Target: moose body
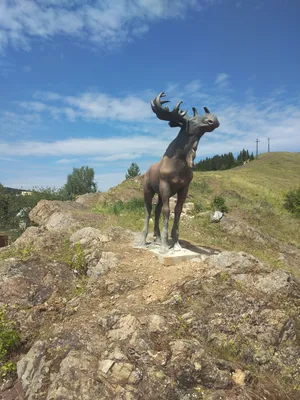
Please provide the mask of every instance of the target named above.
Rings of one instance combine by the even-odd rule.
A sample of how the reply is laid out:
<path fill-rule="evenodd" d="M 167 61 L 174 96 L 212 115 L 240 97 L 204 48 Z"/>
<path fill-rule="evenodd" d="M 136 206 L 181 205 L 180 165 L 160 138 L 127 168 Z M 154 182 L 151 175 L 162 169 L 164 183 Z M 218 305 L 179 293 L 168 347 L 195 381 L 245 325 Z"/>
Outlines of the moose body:
<path fill-rule="evenodd" d="M 187 112 L 180 110 L 180 101 L 171 112 L 168 108 L 161 105 L 168 101 L 160 101 L 165 95 L 162 91 L 151 103 L 152 110 L 158 118 L 169 122 L 170 127 L 179 127 L 181 128 L 177 136 L 170 144 L 160 162 L 151 165 L 144 178 L 144 197 L 146 212 L 145 223 L 142 238 L 142 244 L 145 245 L 147 236 L 152 207 L 152 199 L 156 192 L 158 195 L 158 199 L 155 210 L 155 217 L 154 234 L 156 241 L 161 243 L 161 252 L 165 254 L 168 250 L 168 229 L 170 213 L 169 202 L 169 198 L 177 194 L 177 201 L 174 212 L 174 221 L 171 233 L 172 243 L 171 248 L 180 247 L 178 242 L 179 234 L 179 221 L 183 205 L 188 193 L 189 185 L 193 178 L 193 172 L 192 170 L 199 140 L 205 132 L 211 132 L 220 125 L 216 116 L 210 113 L 208 109 L 204 107 L 205 113 L 202 117 L 198 116 L 197 110 L 193 108 L 194 114 L 191 118 L 187 116 Z M 160 234 L 159 222 L 161 211 L 163 212 L 163 230 Z"/>

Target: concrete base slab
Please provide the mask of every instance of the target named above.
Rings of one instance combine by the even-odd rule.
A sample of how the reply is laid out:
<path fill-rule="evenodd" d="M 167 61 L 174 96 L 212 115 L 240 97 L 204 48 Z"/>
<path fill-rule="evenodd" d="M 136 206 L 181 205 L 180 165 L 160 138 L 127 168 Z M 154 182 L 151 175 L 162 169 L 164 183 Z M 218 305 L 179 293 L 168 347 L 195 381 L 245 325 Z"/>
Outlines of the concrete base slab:
<path fill-rule="evenodd" d="M 181 262 L 194 259 L 196 258 L 203 259 L 207 257 L 195 252 L 183 248 L 180 250 L 176 250 L 170 249 L 169 252 L 164 254 L 160 253 L 160 248 L 149 248 L 150 251 L 154 254 L 161 264 L 166 265 L 175 265 Z"/>
<path fill-rule="evenodd" d="M 180 241 L 181 248 L 170 248 L 167 253 L 161 253 L 161 249 L 160 244 L 155 242 L 151 236 L 151 241 L 147 242 L 145 246 L 141 246 L 139 243 L 140 235 L 137 235 L 136 238 L 134 248 L 143 249 L 152 253 L 158 260 L 161 264 L 166 265 L 175 265 L 181 262 L 189 260 L 198 261 L 202 260 L 212 255 L 220 253 L 218 250 L 206 247 L 200 247 L 193 245 L 188 242 L 184 240 Z M 171 240 L 169 243 L 171 247 Z"/>

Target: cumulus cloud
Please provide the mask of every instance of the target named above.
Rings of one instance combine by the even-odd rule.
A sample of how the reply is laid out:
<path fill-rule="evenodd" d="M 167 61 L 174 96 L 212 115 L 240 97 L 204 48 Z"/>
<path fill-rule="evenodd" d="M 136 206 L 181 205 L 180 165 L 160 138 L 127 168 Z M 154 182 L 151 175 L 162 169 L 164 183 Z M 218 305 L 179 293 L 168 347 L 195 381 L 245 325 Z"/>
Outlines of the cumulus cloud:
<path fill-rule="evenodd" d="M 31 41 L 35 38 L 50 39 L 58 35 L 66 35 L 77 40 L 87 40 L 97 46 L 117 46 L 147 32 L 149 23 L 162 19 L 183 18 L 190 9 L 200 12 L 199 0 L 83 0 L 2 0 L 0 4 L 0 48 L 4 49 L 8 44 L 28 50 L 30 49 Z"/>
<path fill-rule="evenodd" d="M 162 141 L 158 142 L 155 138 L 143 136 L 136 136 L 132 137 L 119 138 L 117 137 L 112 138 L 96 139 L 92 138 L 82 139 L 68 139 L 51 142 L 33 141 L 21 141 L 12 143 L 0 142 L 2 155 L 35 156 L 63 156 L 78 155 L 85 156 L 90 155 L 105 156 L 105 157 L 114 155 L 128 153 L 148 154 L 159 155 L 165 148 L 167 143 Z"/>
<path fill-rule="evenodd" d="M 34 112 L 45 112 L 50 113 L 53 117 L 64 116 L 73 121 L 77 118 L 82 118 L 88 120 L 98 120 L 106 121 L 110 120 L 127 122 L 128 121 L 143 121 L 150 118 L 152 114 L 149 106 L 149 102 L 135 96 L 128 96 L 121 98 L 111 96 L 104 93 L 88 92 L 75 96 L 63 96 L 59 94 L 51 92 L 37 92 L 35 97 L 44 101 L 24 101 L 18 103 L 21 107 Z M 63 104 L 55 105 L 49 104 L 49 101 Z"/>
<path fill-rule="evenodd" d="M 16 141 L 12 144 L 4 140 L 0 143 L 2 156 L 56 156 L 63 160 L 78 157 L 89 157 L 90 161 L 107 163 L 119 160 L 132 160 L 140 157 L 159 158 L 164 152 L 169 143 L 179 130 L 169 128 L 166 123 L 157 120 L 149 107 L 149 90 L 139 96 L 114 97 L 104 93 L 82 93 L 77 96 L 46 92 L 35 93 L 35 100 L 17 103 L 27 112 L 24 117 L 16 112 L 12 113 L 6 113 L 6 119 L 10 118 L 15 121 L 26 121 L 32 115 L 32 120 L 46 118 L 47 112 L 51 117 L 57 115 L 72 121 L 80 118 L 90 121 L 101 123 L 113 122 L 114 129 L 122 130 L 122 136 L 116 137 L 114 134 L 107 138 L 96 139 L 92 138 L 68 138 L 61 140 L 48 142 L 38 141 Z M 230 96 L 216 96 L 218 83 L 223 82 L 221 79 L 207 89 L 198 81 L 193 81 L 182 86 L 175 84 L 170 84 L 168 88 L 170 94 L 181 93 L 183 99 L 188 97 L 191 104 L 198 107 L 199 112 L 205 98 L 205 103 L 211 111 L 217 114 L 221 124 L 220 128 L 210 134 L 206 134 L 201 140 L 198 150 L 198 157 L 206 156 L 228 152 L 237 152 L 244 147 L 251 151 L 255 150 L 255 141 L 257 137 L 261 140 L 261 150 L 266 151 L 267 138 L 271 137 L 271 148 L 275 151 L 293 151 L 300 148 L 300 137 L 299 133 L 300 119 L 300 103 L 299 98 L 283 98 L 283 90 L 273 90 L 267 98 L 256 98 L 245 95 L 244 101 L 235 102 Z M 28 114 L 29 109 L 33 114 Z"/>
<path fill-rule="evenodd" d="M 0 121 L 0 150 L 2 161 L 12 158 L 22 163 L 22 168 L 17 169 L 15 175 L 0 183 L 16 187 L 53 186 L 60 187 L 64 182 L 72 164 L 89 165 L 95 168 L 96 176 L 100 189 L 105 190 L 123 180 L 129 163 L 136 160 L 143 172 L 154 162 L 160 159 L 172 139 L 176 136 L 178 129 L 170 129 L 166 122 L 159 121 L 154 117 L 148 118 L 150 111 L 149 100 L 154 94 L 148 90 L 136 97 L 115 97 L 102 93 L 84 93 L 77 96 L 45 92 L 37 93 L 33 99 L 19 104 L 23 113 L 15 107 L 14 112 L 4 112 Z M 219 118 L 221 126 L 216 130 L 203 136 L 198 146 L 197 159 L 218 154 L 239 152 L 243 148 L 255 153 L 255 140 L 259 139 L 259 152 L 267 151 L 267 138 L 271 137 L 271 151 L 300 151 L 300 98 L 286 97 L 283 90 L 273 90 L 266 98 L 250 97 L 245 93 L 245 98 L 237 102 L 230 96 L 217 96 L 218 91 L 217 84 L 206 87 L 196 80 L 182 86 L 174 84 L 169 86 L 170 94 L 181 93 L 175 100 L 189 98 L 189 102 L 200 110 L 201 105 L 206 104 Z M 77 118 L 82 118 L 101 124 L 107 122 L 107 118 L 113 122 L 113 132 L 122 131 L 121 135 L 111 134 L 111 136 L 99 138 L 77 138 L 67 137 L 60 140 L 27 140 L 24 134 L 27 125 L 31 126 L 39 121 L 46 121 L 53 113 L 60 112 L 60 117 L 69 120 L 66 109 Z M 24 174 L 24 162 L 37 163 L 42 159 L 44 163 L 48 156 L 52 162 L 43 165 L 44 171 L 38 175 L 34 175 L 30 166 Z M 138 113 L 128 113 L 128 108 L 141 104 L 145 119 L 141 120 Z M 21 140 L 11 140 L 10 136 L 19 126 Z M 111 99 L 114 106 L 115 113 L 108 104 Z M 106 125 L 105 131 L 108 135 L 110 127 Z M 68 131 L 73 132 L 69 126 Z"/>

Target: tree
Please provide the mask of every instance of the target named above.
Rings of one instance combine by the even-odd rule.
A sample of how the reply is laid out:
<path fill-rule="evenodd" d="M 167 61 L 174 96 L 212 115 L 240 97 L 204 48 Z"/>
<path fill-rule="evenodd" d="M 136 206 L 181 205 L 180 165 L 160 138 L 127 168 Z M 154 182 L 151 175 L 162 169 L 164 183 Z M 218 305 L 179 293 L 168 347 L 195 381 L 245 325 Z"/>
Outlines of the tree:
<path fill-rule="evenodd" d="M 126 176 L 125 174 L 126 180 L 134 177 L 139 176 L 141 175 L 140 170 L 140 169 L 136 163 L 132 162 L 132 163 L 128 169 Z"/>
<path fill-rule="evenodd" d="M 73 168 L 72 174 L 69 174 L 67 178 L 67 182 L 64 186 L 61 191 L 66 193 L 67 198 L 71 199 L 75 196 L 87 193 L 97 192 L 97 185 L 94 181 L 94 169 L 87 166 L 84 166 L 80 168 Z"/>

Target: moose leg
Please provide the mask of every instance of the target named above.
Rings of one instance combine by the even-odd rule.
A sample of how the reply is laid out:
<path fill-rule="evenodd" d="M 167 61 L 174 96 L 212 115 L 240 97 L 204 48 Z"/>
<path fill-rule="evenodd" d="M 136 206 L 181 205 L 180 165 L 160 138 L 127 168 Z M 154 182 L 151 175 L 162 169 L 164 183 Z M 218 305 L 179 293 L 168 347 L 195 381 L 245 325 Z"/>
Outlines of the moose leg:
<path fill-rule="evenodd" d="M 143 228 L 142 239 L 141 243 L 144 247 L 146 244 L 146 240 L 148 233 L 149 222 L 151 214 L 152 208 L 152 200 L 155 193 L 154 192 L 152 189 L 147 190 L 146 188 L 144 192 L 145 211 L 146 211 L 145 215 L 144 230 Z"/>
<path fill-rule="evenodd" d="M 159 243 L 161 240 L 161 235 L 159 225 L 159 221 L 162 208 L 162 199 L 160 195 L 158 195 L 158 201 L 155 208 L 155 218 L 154 233 L 155 241 Z"/>
<path fill-rule="evenodd" d="M 188 186 L 180 190 L 177 194 L 177 202 L 174 211 L 174 220 L 173 227 L 171 232 L 172 244 L 171 248 L 180 248 L 180 246 L 178 242 L 179 234 L 179 224 L 180 216 L 182 211 L 183 205 L 188 193 Z"/>
<path fill-rule="evenodd" d="M 163 229 L 161 239 L 161 253 L 167 253 L 169 249 L 168 246 L 168 226 L 170 214 L 169 201 L 171 190 L 170 191 L 170 186 L 168 183 L 161 181 L 160 183 L 159 190 L 162 200 L 163 222 Z"/>

